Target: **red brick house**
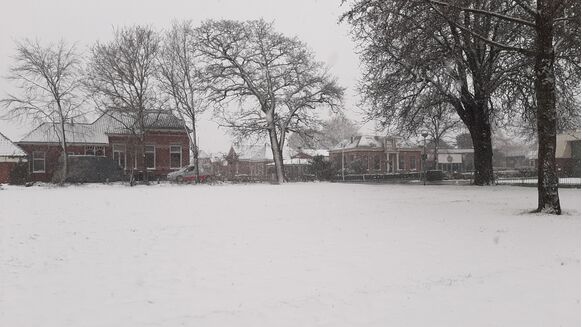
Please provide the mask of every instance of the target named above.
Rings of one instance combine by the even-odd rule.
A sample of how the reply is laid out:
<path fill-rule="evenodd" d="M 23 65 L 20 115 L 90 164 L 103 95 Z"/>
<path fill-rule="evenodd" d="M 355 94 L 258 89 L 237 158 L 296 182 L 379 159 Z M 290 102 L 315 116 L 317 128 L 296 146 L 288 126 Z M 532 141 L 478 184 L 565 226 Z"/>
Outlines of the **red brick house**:
<path fill-rule="evenodd" d="M 18 164 L 22 162 L 26 162 L 28 156 L 26 152 L 11 141 L 7 137 L 0 133 L 0 183 L 6 183 L 10 182 L 10 175 L 12 171 Z"/>
<path fill-rule="evenodd" d="M 146 118 L 147 131 L 144 136 L 145 146 L 141 146 L 137 136 L 128 130 L 122 119 L 104 114 L 92 123 L 88 124 L 80 123 L 67 123 L 65 130 L 68 146 L 68 154 L 72 156 L 100 156 L 109 158 L 115 161 L 126 173 L 146 167 L 148 174 L 154 178 L 164 178 L 170 172 L 189 164 L 189 141 L 187 133 L 181 120 L 170 113 L 165 111 L 150 111 Z M 17 144 L 28 154 L 31 180 L 36 181 L 50 181 L 58 166 L 58 162 L 62 152 L 60 144 L 61 133 L 54 123 L 43 123 L 20 140 Z"/>
<path fill-rule="evenodd" d="M 333 149 L 329 151 L 330 159 L 338 169 L 343 168 L 353 173 L 358 173 L 377 174 L 420 171 L 422 169 L 421 164 L 421 159 L 422 149 L 417 147 L 404 146 L 400 144 L 398 138 L 394 137 L 368 136 L 357 136 L 343 141 Z"/>

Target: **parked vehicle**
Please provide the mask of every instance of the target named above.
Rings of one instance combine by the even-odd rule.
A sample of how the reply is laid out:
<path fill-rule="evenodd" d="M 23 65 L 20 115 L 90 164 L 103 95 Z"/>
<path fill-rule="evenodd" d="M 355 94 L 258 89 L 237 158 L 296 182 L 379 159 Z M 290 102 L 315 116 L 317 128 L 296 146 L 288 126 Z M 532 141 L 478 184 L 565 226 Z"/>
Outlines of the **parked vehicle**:
<path fill-rule="evenodd" d="M 189 165 L 177 171 L 172 172 L 167 175 L 167 180 L 179 183 L 189 182 L 193 182 L 196 180 L 196 176 L 195 165 Z M 200 167 L 200 171 L 199 182 L 203 183 L 209 181 L 213 177 L 202 167 Z"/>

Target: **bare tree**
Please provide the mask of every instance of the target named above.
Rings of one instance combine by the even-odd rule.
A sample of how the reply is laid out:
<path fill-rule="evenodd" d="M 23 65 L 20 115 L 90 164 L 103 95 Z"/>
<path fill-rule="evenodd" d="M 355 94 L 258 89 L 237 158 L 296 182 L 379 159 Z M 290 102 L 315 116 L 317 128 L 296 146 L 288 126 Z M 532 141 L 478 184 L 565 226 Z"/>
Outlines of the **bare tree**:
<path fill-rule="evenodd" d="M 159 68 L 160 82 L 161 90 L 169 96 L 177 113 L 184 123 L 190 141 L 190 145 L 196 172 L 196 182 L 199 181 L 200 172 L 198 162 L 198 157 L 199 153 L 198 149 L 196 128 L 198 116 L 204 112 L 207 107 L 205 94 L 200 81 L 200 68 L 196 58 L 200 55 L 196 48 L 195 32 L 190 21 L 175 22 L 172 27 L 166 34 L 163 43 L 160 59 Z"/>
<path fill-rule="evenodd" d="M 262 20 L 242 22 L 224 20 L 218 21 L 210 21 L 203 23 L 197 30 L 197 42 L 205 63 L 204 77 L 206 88 L 212 101 L 221 105 L 216 112 L 223 125 L 232 129 L 238 137 L 244 137 L 268 135 L 274 159 L 277 179 L 279 183 L 284 182 L 284 176 L 282 150 L 287 132 L 302 129 L 310 125 L 310 121 L 316 113 L 313 109 L 326 105 L 333 108 L 337 106 L 337 100 L 343 92 L 323 69 L 323 64 L 314 61 L 312 54 L 302 42 L 295 38 L 290 38 L 274 31 L 273 25 Z M 227 110 L 226 105 L 234 100 L 238 101 L 238 108 L 234 110 Z"/>
<path fill-rule="evenodd" d="M 547 0 L 509 0 L 500 2 L 518 9 L 508 13 L 490 8 L 486 10 L 478 9 L 463 1 L 444 2 L 433 0 L 424 0 L 430 3 L 439 14 L 463 31 L 463 34 L 477 38 L 482 42 L 504 51 L 521 54 L 527 58 L 533 58 L 534 66 L 532 77 L 534 81 L 536 116 L 538 139 L 538 203 L 537 212 L 543 211 L 560 215 L 561 211 L 558 190 L 558 178 L 556 170 L 556 133 L 558 122 L 556 105 L 557 99 L 556 75 L 557 65 L 562 72 L 566 66 L 574 67 L 566 73 L 567 78 L 574 81 L 579 89 L 580 63 L 580 1 L 572 0 L 559 1 Z M 519 46 L 493 40 L 482 31 L 471 28 L 465 24 L 467 20 L 459 22 L 451 18 L 451 12 L 461 13 L 470 20 L 484 17 L 513 24 L 525 31 L 522 38 L 532 40 Z"/>
<path fill-rule="evenodd" d="M 137 142 L 134 154 L 139 151 L 142 158 L 137 164 L 144 172 L 144 179 L 148 182 L 146 163 L 145 134 L 155 123 L 159 115 L 160 103 L 158 95 L 155 89 L 157 60 L 160 49 L 160 39 L 157 33 L 149 27 L 143 26 L 132 26 L 114 30 L 114 39 L 107 43 L 96 43 L 92 48 L 85 81 L 86 88 L 98 109 L 124 127 L 126 131 L 132 134 Z M 131 165 L 131 177 L 133 185 L 134 165 Z"/>
<path fill-rule="evenodd" d="M 342 141 L 358 135 L 359 127 L 352 121 L 342 114 L 338 114 L 333 116 L 329 119 L 322 122 L 320 128 L 307 131 L 303 133 L 295 133 L 291 134 L 288 142 L 289 146 L 296 149 L 300 148 L 313 148 L 330 149 L 338 145 Z"/>
<path fill-rule="evenodd" d="M 276 124 L 278 128 L 280 144 L 279 148 L 283 149 L 286 138 L 289 132 L 301 135 L 308 135 L 315 128 L 322 125 L 323 122 L 317 114 L 316 108 L 326 105 L 333 112 L 337 114 L 341 108 L 344 89 L 338 85 L 336 81 L 329 76 L 327 72 L 321 70 L 322 64 L 311 59 L 303 59 L 306 65 L 298 65 L 297 69 L 287 78 L 291 78 L 290 86 L 280 101 L 283 103 L 283 108 L 278 109 L 277 116 L 278 118 Z"/>
<path fill-rule="evenodd" d="M 433 160 L 434 168 L 437 169 L 439 147 L 442 143 L 447 134 L 455 131 L 461 126 L 461 122 L 447 102 L 439 101 L 432 101 L 429 105 L 430 107 L 427 112 L 423 117 L 422 124 L 420 128 L 425 130 L 432 141 L 434 149 Z"/>
<path fill-rule="evenodd" d="M 17 83 L 21 93 L 17 95 L 9 95 L 0 101 L 7 110 L 5 117 L 12 118 L 30 118 L 37 122 L 50 122 L 60 143 L 63 162 L 60 184 L 65 183 L 68 172 L 67 135 L 67 123 L 71 123 L 74 119 L 83 115 L 82 106 L 84 99 L 80 94 L 81 79 L 79 71 L 81 60 L 74 45 L 70 45 L 62 40 L 55 44 L 42 45 L 37 41 L 25 40 L 16 44 L 17 48 L 14 58 L 15 62 L 10 69 L 9 79 Z"/>

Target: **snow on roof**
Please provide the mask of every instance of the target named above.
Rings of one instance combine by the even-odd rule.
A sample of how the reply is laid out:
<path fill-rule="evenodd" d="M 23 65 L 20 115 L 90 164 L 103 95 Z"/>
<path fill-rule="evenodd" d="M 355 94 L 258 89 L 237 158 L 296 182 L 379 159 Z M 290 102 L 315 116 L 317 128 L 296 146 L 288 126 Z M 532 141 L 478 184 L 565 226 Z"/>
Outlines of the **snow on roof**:
<path fill-rule="evenodd" d="M 97 128 L 103 133 L 116 134 L 125 134 L 129 133 L 133 130 L 140 130 L 136 120 L 132 117 L 128 115 L 123 115 L 117 112 L 102 114 L 93 124 Z M 164 129 L 183 130 L 184 126 L 182 120 L 168 111 L 158 110 L 152 110 L 146 112 L 144 124 L 147 129 Z"/>
<path fill-rule="evenodd" d="M 269 144 L 242 144 L 238 143 L 231 146 L 238 157 L 239 161 L 240 160 L 260 161 L 273 160 L 272 152 L 270 148 Z"/>
<path fill-rule="evenodd" d="M 134 128 L 135 124 L 130 124 L 131 118 L 127 116 L 123 116 L 114 113 L 112 114 L 103 114 L 91 124 L 81 123 L 65 123 L 65 133 L 68 143 L 108 144 L 108 138 L 107 134 L 128 134 Z M 61 139 L 62 134 L 59 123 L 48 123 L 43 123 L 23 137 L 19 142 L 24 143 L 59 143 Z M 180 119 L 176 117 L 170 112 L 151 111 L 147 113 L 145 125 L 150 129 L 172 129 L 183 130 L 183 125 Z"/>
<path fill-rule="evenodd" d="M 357 136 L 341 141 L 338 145 L 333 148 L 334 150 L 341 149 L 369 148 L 383 148 L 384 142 L 384 137 L 376 136 L 365 135 L 363 136 Z"/>
<path fill-rule="evenodd" d="M 79 143 L 102 144 L 108 144 L 108 137 L 102 132 L 94 128 L 95 127 L 91 124 L 66 123 L 64 127 L 67 140 L 68 143 Z M 61 129 L 59 123 L 43 123 L 23 137 L 18 143 L 59 143 L 62 137 Z"/>
<path fill-rule="evenodd" d="M 362 136 L 357 136 L 341 141 L 339 144 L 332 148 L 332 150 L 353 149 L 383 149 L 386 145 L 389 149 L 402 148 L 419 148 L 408 141 L 403 141 L 400 137 L 394 136 L 384 136 L 364 135 Z"/>
<path fill-rule="evenodd" d="M 19 147 L 11 141 L 4 135 L 0 132 L 0 156 L 7 157 L 26 157 L 27 155 L 25 151 L 24 151 Z"/>
<path fill-rule="evenodd" d="M 296 155 L 302 153 L 312 157 L 319 156 L 328 157 L 329 155 L 329 150 L 323 149 L 302 149 L 304 148 L 300 149 L 293 155 Z"/>

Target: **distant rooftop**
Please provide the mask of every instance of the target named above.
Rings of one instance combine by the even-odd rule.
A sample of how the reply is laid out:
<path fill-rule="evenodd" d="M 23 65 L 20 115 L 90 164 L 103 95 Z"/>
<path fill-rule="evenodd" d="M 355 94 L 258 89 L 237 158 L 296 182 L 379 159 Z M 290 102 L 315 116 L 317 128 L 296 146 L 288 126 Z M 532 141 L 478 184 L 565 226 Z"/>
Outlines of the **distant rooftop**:
<path fill-rule="evenodd" d="M 135 122 L 132 122 L 130 117 L 114 113 L 110 114 L 103 114 L 91 124 L 81 123 L 65 123 L 65 133 L 68 143 L 107 144 L 108 140 L 107 134 L 130 134 L 138 128 Z M 22 143 L 59 143 L 62 137 L 62 134 L 59 123 L 43 123 L 23 137 L 19 142 Z M 147 129 L 160 129 L 183 130 L 183 124 L 181 120 L 170 112 L 166 111 L 151 111 L 147 113 L 145 125 Z"/>
<path fill-rule="evenodd" d="M 239 160 L 262 161 L 273 160 L 272 152 L 269 144 L 243 144 L 237 143 L 231 146 Z"/>
<path fill-rule="evenodd" d="M 7 157 L 26 157 L 27 155 L 25 151 L 24 151 L 19 147 L 11 141 L 4 135 L 0 132 L 0 156 Z"/>

